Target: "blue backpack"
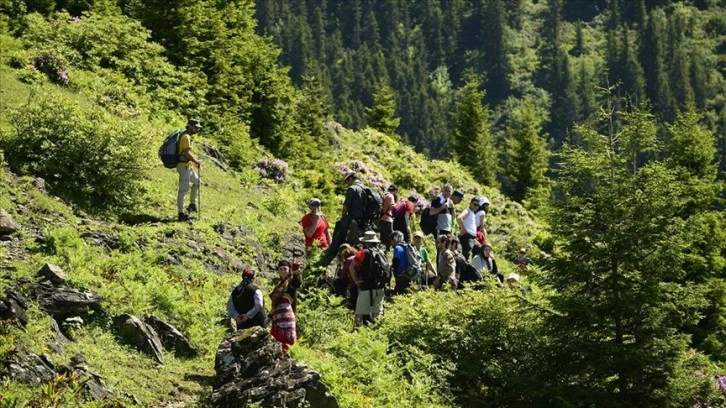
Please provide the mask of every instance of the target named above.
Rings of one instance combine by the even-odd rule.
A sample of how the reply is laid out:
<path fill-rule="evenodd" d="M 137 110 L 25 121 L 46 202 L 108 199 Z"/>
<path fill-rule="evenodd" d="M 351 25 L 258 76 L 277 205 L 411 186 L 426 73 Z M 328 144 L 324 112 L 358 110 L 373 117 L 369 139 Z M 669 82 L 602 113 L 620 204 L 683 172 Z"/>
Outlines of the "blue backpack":
<path fill-rule="evenodd" d="M 179 138 L 183 131 L 179 130 L 176 130 L 167 136 L 160 148 L 158 153 L 164 167 L 172 169 L 176 167 L 182 161 L 178 152 L 179 144 Z"/>

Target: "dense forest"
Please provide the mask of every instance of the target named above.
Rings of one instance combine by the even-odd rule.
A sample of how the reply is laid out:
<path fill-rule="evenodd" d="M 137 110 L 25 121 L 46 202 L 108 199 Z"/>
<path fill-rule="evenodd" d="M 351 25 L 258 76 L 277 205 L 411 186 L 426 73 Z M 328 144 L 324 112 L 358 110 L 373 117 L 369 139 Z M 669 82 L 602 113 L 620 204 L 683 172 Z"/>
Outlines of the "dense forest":
<path fill-rule="evenodd" d="M 440 0 L 0 0 L 0 216 L 17 220 L 15 231 L 0 234 L 0 406 L 208 406 L 211 400 L 216 348 L 225 334 L 225 303 L 244 266 L 256 269 L 263 292 L 272 289 L 276 262 L 305 247 L 299 222 L 312 198 L 318 198 L 332 224 L 342 211 L 345 174 L 354 169 L 373 190 L 396 184 L 403 198 L 415 192 L 424 207 L 447 182 L 471 197 L 488 196 L 487 233 L 502 274 L 521 273 L 522 292 L 488 281 L 458 290 L 417 290 L 386 301 L 385 314 L 376 327 L 354 330 L 343 300 L 325 285 L 330 260 L 319 250 L 310 249 L 303 260 L 304 283 L 296 312 L 299 338 L 290 355 L 315 369 L 342 407 L 726 407 L 726 214 L 724 207 L 726 156 L 726 9 L 720 0 Z M 194 142 L 203 160 L 202 210 L 192 222 L 176 221 L 177 172 L 164 169 L 155 154 L 162 140 L 192 116 L 204 125 Z M 168 353 L 160 366 L 129 345 L 113 330 L 113 316 L 152 314 L 174 324 L 200 352 L 185 359 Z M 83 352 L 90 370 L 105 379 L 114 396 L 106 401 L 88 401 L 76 379 L 57 375 L 39 385 L 11 376 L 15 356 L 32 353 L 62 365 Z M 104 302 L 73 325 L 43 308 L 34 288 L 37 271 L 48 262 L 66 271 L 68 288 L 97 293 Z M 25 325 L 6 318 L 11 290 L 28 298 Z M 512 260 L 524 247 L 534 262 L 524 271 Z M 54 348 L 52 326 L 68 333 L 68 341 Z"/>
<path fill-rule="evenodd" d="M 605 95 L 601 90 L 614 88 L 615 104 L 631 107 L 646 107 L 656 116 L 662 127 L 674 121 L 678 112 L 692 106 L 703 115 L 702 121 L 718 138 L 718 155 L 722 158 L 726 152 L 726 81 L 726 21 L 719 1 L 615 0 L 540 0 L 462 0 L 440 1 L 397 0 L 306 1 L 264 0 L 257 2 L 258 32 L 271 38 L 283 51 L 281 61 L 290 68 L 290 76 L 298 86 L 314 77 L 320 84 L 337 120 L 353 129 L 376 124 L 365 112 L 376 104 L 376 97 L 390 88 L 396 99 L 395 115 L 401 118 L 396 131 L 419 150 L 433 157 L 451 157 L 458 101 L 469 80 L 481 82 L 495 146 L 506 146 L 508 129 L 520 127 L 525 119 L 514 114 L 529 104 L 534 105 L 542 136 L 547 138 L 550 149 L 556 150 L 566 141 L 574 142 L 572 131 L 574 124 L 597 124 Z M 722 173 L 726 167 L 725 160 L 720 160 Z"/>

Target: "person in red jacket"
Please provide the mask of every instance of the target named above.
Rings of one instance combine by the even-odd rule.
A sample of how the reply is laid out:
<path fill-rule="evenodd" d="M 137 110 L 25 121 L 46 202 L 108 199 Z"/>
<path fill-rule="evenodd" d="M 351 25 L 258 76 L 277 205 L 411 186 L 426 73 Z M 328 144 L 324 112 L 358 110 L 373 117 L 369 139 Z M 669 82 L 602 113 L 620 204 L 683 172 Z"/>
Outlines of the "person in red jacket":
<path fill-rule="evenodd" d="M 310 212 L 303 217 L 300 223 L 301 223 L 305 237 L 305 244 L 306 248 L 311 248 L 314 244 L 317 241 L 320 248 L 327 249 L 331 242 L 330 226 L 328 221 L 321 209 L 321 203 L 319 199 L 313 198 L 309 203 Z"/>

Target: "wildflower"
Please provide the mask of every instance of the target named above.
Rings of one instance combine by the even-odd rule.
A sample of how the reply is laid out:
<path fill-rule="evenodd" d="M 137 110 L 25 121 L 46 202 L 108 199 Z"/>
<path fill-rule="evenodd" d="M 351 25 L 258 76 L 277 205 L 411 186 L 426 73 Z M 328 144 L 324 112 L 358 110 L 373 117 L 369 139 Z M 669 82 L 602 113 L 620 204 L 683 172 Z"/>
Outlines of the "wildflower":
<path fill-rule="evenodd" d="M 79 16 L 75 16 L 71 18 L 73 24 L 74 23 L 78 23 L 82 20 L 81 19 Z"/>
<path fill-rule="evenodd" d="M 726 375 L 724 376 L 719 376 L 717 379 L 717 383 L 720 391 L 726 393 Z"/>
<path fill-rule="evenodd" d="M 68 84 L 69 80 L 69 76 L 68 72 L 64 70 L 58 73 L 58 82 L 64 85 Z"/>

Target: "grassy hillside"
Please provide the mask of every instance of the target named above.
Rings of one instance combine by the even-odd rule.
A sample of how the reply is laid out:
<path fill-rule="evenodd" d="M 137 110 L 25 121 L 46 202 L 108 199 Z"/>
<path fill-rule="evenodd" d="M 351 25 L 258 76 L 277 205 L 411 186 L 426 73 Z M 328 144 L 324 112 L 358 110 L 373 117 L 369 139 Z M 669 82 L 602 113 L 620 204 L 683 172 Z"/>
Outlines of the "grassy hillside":
<path fill-rule="evenodd" d="M 90 317 L 60 354 L 49 349 L 51 319 L 31 300 L 30 322 L 25 332 L 0 322 L 0 356 L 17 346 L 48 355 L 57 363 L 66 364 L 75 353 L 85 353 L 92 371 L 102 376 L 124 405 L 130 402 L 124 395 L 133 395 L 141 404 L 156 406 L 172 401 L 201 402 L 210 389 L 214 351 L 225 330 L 220 324 L 229 290 L 238 282 L 240 266 L 248 264 L 262 272 L 263 287 L 272 275 L 271 265 L 302 243 L 299 221 L 309 197 L 322 196 L 326 213 L 334 220 L 339 212 L 344 189 L 341 178 L 346 168 L 358 168 L 368 182 L 382 186 L 396 182 L 402 189 L 427 195 L 429 190 L 448 181 L 470 194 L 486 194 L 492 202 L 491 234 L 496 250 L 504 254 L 532 241 L 537 226 L 520 205 L 509 202 L 495 190 L 479 186 L 453 163 L 429 161 L 395 140 L 373 131 L 352 132 L 330 123 L 328 140 L 320 141 L 323 156 L 320 169 L 292 168 L 282 183 L 264 178 L 253 166 L 237 171 L 221 168 L 206 157 L 202 170 L 201 217 L 192 223 L 175 222 L 176 172 L 162 168 L 153 151 L 136 151 L 150 166 L 149 170 L 128 176 L 141 178 L 145 193 L 133 212 L 95 216 L 71 202 L 37 189 L 33 175 L 15 175 L 4 164 L 0 171 L 0 207 L 8 211 L 24 229 L 0 247 L 1 265 L 0 286 L 13 286 L 30 296 L 29 284 L 17 284 L 20 278 L 34 279 L 34 275 L 46 261 L 63 267 L 71 286 L 103 295 L 103 311 Z M 424 387 L 395 376 L 402 368 L 399 360 L 388 356 L 381 335 L 349 333 L 352 323 L 338 300 L 318 290 L 304 296 L 300 321 L 302 342 L 293 349 L 293 355 L 320 369 L 345 406 L 397 406 L 440 401 Z M 111 317 L 123 313 L 156 315 L 177 326 L 202 353 L 198 358 L 181 359 L 167 353 L 165 366 L 156 366 L 152 360 L 123 344 L 111 330 Z M 16 72 L 3 65 L 0 86 L 3 92 L 0 128 L 12 135 L 11 112 L 28 101 L 28 95 L 58 92 L 84 110 L 92 104 L 81 94 L 45 83 L 30 85 L 18 81 Z M 373 347 L 381 347 L 375 358 L 386 364 L 378 369 L 361 374 L 368 378 L 385 374 L 385 384 L 350 384 L 339 370 L 354 364 L 347 352 L 330 353 L 330 347 L 341 340 L 334 332 L 356 341 L 367 335 Z M 44 404 L 53 396 L 39 388 L 6 381 L 1 386 L 4 400 Z M 177 124 L 146 121 L 143 130 L 156 136 L 156 143 Z M 335 183 L 328 193 L 308 187 L 316 184 L 321 169 Z M 113 249 L 95 243 L 87 234 L 105 234 L 117 242 Z M 321 272 L 308 260 L 307 281 Z M 57 390 L 69 405 L 75 403 L 69 391 Z M 398 389 L 408 390 L 401 398 L 391 399 Z M 202 138 L 214 142 L 215 135 L 206 133 Z M 258 147 L 259 158 L 265 156 L 264 149 Z M 365 364 L 362 355 L 356 364 Z"/>

